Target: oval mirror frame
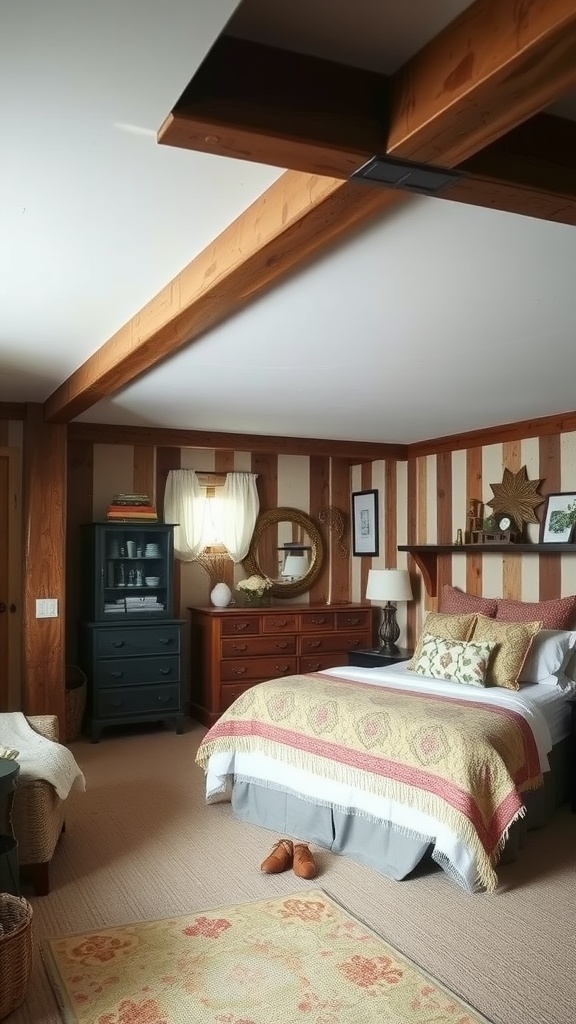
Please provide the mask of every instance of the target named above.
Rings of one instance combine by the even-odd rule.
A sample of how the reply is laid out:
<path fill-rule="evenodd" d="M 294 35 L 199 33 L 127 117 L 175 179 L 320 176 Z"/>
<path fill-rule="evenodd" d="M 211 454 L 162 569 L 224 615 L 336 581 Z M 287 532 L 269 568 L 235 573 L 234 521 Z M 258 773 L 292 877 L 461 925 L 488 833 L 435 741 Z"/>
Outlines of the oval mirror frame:
<path fill-rule="evenodd" d="M 260 568 L 257 555 L 259 542 L 264 532 L 271 526 L 288 521 L 296 523 L 307 533 L 311 547 L 310 566 L 305 575 L 295 581 L 283 583 L 273 582 L 270 592 L 275 598 L 292 598 L 306 593 L 318 577 L 322 569 L 323 561 L 323 542 L 319 528 L 311 517 L 300 510 L 289 507 L 281 507 L 260 513 L 256 522 L 248 553 L 242 564 L 248 575 L 266 575 Z"/>

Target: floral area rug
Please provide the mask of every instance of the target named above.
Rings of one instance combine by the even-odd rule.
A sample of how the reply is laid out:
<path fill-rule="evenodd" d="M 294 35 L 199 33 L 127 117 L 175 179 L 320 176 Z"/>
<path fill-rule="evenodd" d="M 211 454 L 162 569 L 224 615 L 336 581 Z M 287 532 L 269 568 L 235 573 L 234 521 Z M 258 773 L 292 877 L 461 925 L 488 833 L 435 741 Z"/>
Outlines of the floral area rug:
<path fill-rule="evenodd" d="M 424 973 L 322 891 L 313 889 L 302 895 L 268 900 L 170 919 L 126 925 L 48 940 L 42 948 L 43 959 L 66 1024 L 297 1024 L 488 1024 L 487 1019 Z"/>

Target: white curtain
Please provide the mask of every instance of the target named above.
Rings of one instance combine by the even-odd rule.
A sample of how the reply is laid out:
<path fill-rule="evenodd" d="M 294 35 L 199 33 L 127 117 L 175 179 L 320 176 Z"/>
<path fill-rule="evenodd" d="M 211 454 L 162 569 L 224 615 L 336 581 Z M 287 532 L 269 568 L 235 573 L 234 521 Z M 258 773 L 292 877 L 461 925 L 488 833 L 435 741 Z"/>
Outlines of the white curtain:
<path fill-rule="evenodd" d="M 235 472 L 228 473 L 221 493 L 222 501 L 222 542 L 228 551 L 233 562 L 239 564 L 247 555 L 259 510 L 259 500 L 256 483 L 258 474 Z"/>
<path fill-rule="evenodd" d="M 167 479 L 164 502 L 164 519 L 166 523 L 176 524 L 174 532 L 174 545 L 176 557 L 183 561 L 192 561 L 197 558 L 205 545 L 203 538 L 204 513 L 206 501 L 204 489 L 200 487 L 195 470 L 180 469 L 169 471 Z"/>
<path fill-rule="evenodd" d="M 175 556 L 182 561 L 194 561 L 205 547 L 214 542 L 212 523 L 204 488 L 199 485 L 196 471 L 181 469 L 169 471 L 165 490 L 164 509 L 165 522 L 176 524 L 174 534 Z M 259 501 L 256 483 L 256 473 L 228 473 L 219 495 L 219 510 L 221 514 L 219 525 L 221 535 L 218 539 L 224 544 L 233 562 L 238 563 L 247 555 L 259 510 Z"/>

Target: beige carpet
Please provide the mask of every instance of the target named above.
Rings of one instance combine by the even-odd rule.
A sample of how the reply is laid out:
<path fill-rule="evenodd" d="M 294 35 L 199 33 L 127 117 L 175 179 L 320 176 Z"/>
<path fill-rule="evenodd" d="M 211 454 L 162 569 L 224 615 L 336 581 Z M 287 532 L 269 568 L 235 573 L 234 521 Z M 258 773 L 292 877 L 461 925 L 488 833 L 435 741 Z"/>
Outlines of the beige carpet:
<path fill-rule="evenodd" d="M 321 875 L 311 883 L 296 879 L 292 872 L 274 876 L 262 876 L 258 866 L 277 836 L 233 820 L 229 805 L 205 806 L 202 775 L 193 763 L 202 728 L 192 724 L 183 737 L 161 729 L 138 734 L 106 735 L 97 746 L 81 740 L 71 746 L 87 778 L 87 792 L 70 797 L 66 828 L 52 865 L 53 890 L 47 897 L 33 898 L 35 940 L 132 922 L 170 917 L 322 888 L 399 950 L 496 1024 L 571 1024 L 576 1018 L 576 973 L 573 962 L 576 945 L 576 817 L 565 808 L 545 830 L 532 832 L 519 860 L 500 869 L 501 886 L 495 894 L 467 895 L 439 870 L 399 883 L 385 879 L 370 869 L 324 851 L 318 853 Z M 61 1019 L 41 958 L 37 955 L 25 1003 L 9 1017 L 10 1024 L 57 1024 Z"/>
<path fill-rule="evenodd" d="M 424 973 L 322 891 L 310 888 L 303 894 L 247 903 L 160 921 L 129 924 L 45 941 L 43 958 L 67 1024 L 203 1024 L 208 1020 L 226 1024 L 300 1024 L 307 1020 L 323 1024 L 439 1024 L 489 1024 L 485 1018 Z"/>

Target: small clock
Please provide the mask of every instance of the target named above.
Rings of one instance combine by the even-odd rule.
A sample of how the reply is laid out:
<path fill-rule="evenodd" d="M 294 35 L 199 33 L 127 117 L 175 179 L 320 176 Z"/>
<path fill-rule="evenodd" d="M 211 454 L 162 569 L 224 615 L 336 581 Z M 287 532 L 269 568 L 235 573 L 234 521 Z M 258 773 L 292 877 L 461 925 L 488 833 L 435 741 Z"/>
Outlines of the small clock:
<path fill-rule="evenodd" d="M 501 514 L 496 517 L 496 524 L 499 531 L 504 532 L 509 531 L 512 527 L 512 521 L 511 517 L 507 514 Z"/>

